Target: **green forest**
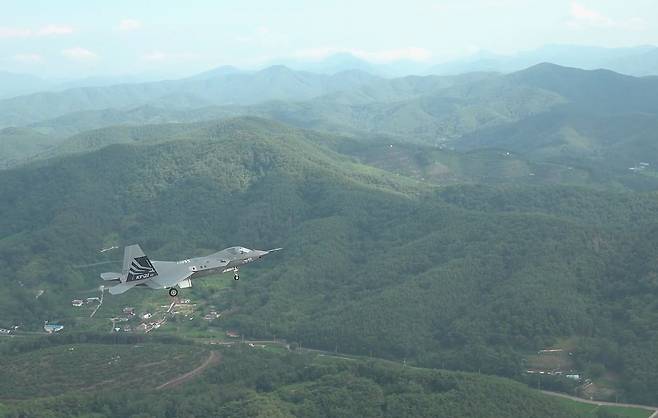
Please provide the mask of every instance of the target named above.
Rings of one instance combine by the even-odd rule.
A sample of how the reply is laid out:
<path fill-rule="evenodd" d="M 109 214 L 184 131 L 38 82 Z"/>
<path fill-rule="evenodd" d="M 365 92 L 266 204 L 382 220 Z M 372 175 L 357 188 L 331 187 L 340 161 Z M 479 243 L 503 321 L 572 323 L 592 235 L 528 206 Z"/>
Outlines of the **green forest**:
<path fill-rule="evenodd" d="M 184 346 L 146 342 L 134 348 L 132 344 L 67 344 L 63 340 L 49 348 L 29 347 L 13 347 L 25 351 L 14 360 L 21 369 L 36 370 L 33 359 L 47 359 L 38 368 L 58 376 L 58 369 L 73 369 L 77 372 L 63 379 L 56 391 L 43 383 L 33 382 L 31 400 L 3 401 L 7 397 L 18 396 L 22 388 L 14 386 L 4 389 L 0 411 L 7 417 L 97 417 L 231 417 L 341 417 L 350 416 L 373 417 L 493 417 L 584 418 L 589 416 L 573 406 L 534 392 L 520 384 L 503 379 L 472 374 L 419 369 L 381 361 L 343 359 L 291 353 L 274 353 L 242 346 L 220 350 L 221 362 L 184 386 L 157 390 L 157 385 L 176 369 L 166 365 L 175 359 L 183 363 L 177 367 L 191 367 L 179 353 L 190 352 L 206 352 L 205 348 L 192 345 Z M 122 379 L 131 361 L 138 365 L 143 355 L 155 363 L 155 367 L 142 368 L 142 374 L 125 379 L 121 388 L 113 386 L 114 379 Z M 100 380 L 101 391 L 77 390 L 66 385 L 95 385 Z M 15 370 L 7 375 L 19 384 L 24 381 Z M 85 361 L 77 366 L 65 359 L 75 357 Z M 93 372 L 93 367 L 105 369 L 102 375 Z M 144 352 L 136 357 L 130 356 L 136 349 Z M 104 364 L 109 357 L 113 365 Z"/>
<path fill-rule="evenodd" d="M 562 336 L 582 336 L 586 344 L 606 341 L 578 354 L 583 365 L 597 364 L 626 377 L 623 388 L 629 400 L 655 402 L 658 365 L 652 360 L 651 337 L 655 324 L 651 297 L 658 202 L 654 193 L 602 191 L 572 186 L 455 186 L 438 188 L 362 165 L 306 137 L 306 133 L 259 119 L 238 119 L 200 126 L 195 137 L 154 143 L 112 145 L 93 152 L 55 158 L 0 174 L 7 209 L 0 224 L 4 238 L 0 243 L 4 255 L 1 269 L 11 291 L 3 294 L 4 321 L 36 325 L 60 312 L 71 288 L 91 288 L 98 283 L 91 273 L 71 266 L 99 260 L 98 244 L 138 242 L 156 259 L 181 258 L 228 246 L 236 239 L 256 247 L 285 247 L 275 265 L 254 267 L 254 277 L 244 281 L 230 295 L 213 300 L 217 305 L 240 310 L 226 324 L 254 337 L 278 336 L 313 347 L 413 361 L 419 365 L 518 377 L 522 371 L 521 352 L 544 348 Z M 34 299 L 34 288 L 48 288 L 40 299 Z"/>
<path fill-rule="evenodd" d="M 607 399 L 658 406 L 658 182 L 655 135 L 658 89 L 657 80 L 543 64 L 510 75 L 483 73 L 451 77 L 428 76 L 391 79 L 353 75 L 315 76 L 281 68 L 271 70 L 284 81 L 261 102 L 254 96 L 274 81 L 259 72 L 233 79 L 245 84 L 231 92 L 225 79 L 207 83 L 192 80 L 145 86 L 62 91 L 0 100 L 0 140 L 0 328 L 13 329 L 2 370 L 23 383 L 4 387 L 3 407 L 9 417 L 288 416 L 578 417 L 582 413 L 537 393 L 528 358 L 545 349 L 567 347 L 570 369 L 609 388 Z M 237 245 L 284 250 L 241 271 L 241 280 L 219 288 L 198 284 L 180 294 L 225 314 L 211 326 L 197 317 L 186 325 L 174 321 L 153 332 L 171 340 L 153 342 L 154 363 L 171 351 L 182 362 L 150 376 L 163 380 L 201 361 L 209 349 L 192 344 L 191 336 L 232 329 L 250 340 L 283 339 L 294 352 L 298 347 L 392 361 L 322 359 L 297 352 L 283 354 L 239 348 L 221 349 L 222 362 L 168 396 L 137 378 L 133 390 L 115 390 L 118 380 L 85 391 L 88 381 L 73 391 L 63 391 L 64 372 L 21 374 L 21 364 L 73 361 L 57 344 L 13 345 L 41 333 L 46 320 L 65 325 L 63 344 L 79 344 L 78 331 L 109 333 L 112 308 L 169 303 L 169 296 L 142 289 L 109 299 L 95 322 L 71 310 L 71 300 L 83 294 L 96 295 L 102 271 L 121 271 L 121 251 L 99 252 L 104 248 L 139 244 L 153 260 L 181 260 Z M 101 336 L 87 356 L 127 355 L 140 338 L 120 332 L 126 347 L 116 348 Z M 545 380 L 543 388 L 574 394 L 580 384 L 558 377 Z"/>

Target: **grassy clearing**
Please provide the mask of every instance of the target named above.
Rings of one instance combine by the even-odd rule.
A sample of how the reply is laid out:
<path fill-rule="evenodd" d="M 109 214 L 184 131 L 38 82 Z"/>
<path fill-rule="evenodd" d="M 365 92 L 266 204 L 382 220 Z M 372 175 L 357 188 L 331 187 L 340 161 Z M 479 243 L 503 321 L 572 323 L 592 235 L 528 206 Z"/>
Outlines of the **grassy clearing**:
<path fill-rule="evenodd" d="M 0 379 L 0 393 L 3 399 L 20 399 L 58 395 L 70 392 L 84 390 L 118 390 L 133 387 L 144 389 L 155 387 L 174 377 L 190 371 L 202 363 L 208 353 L 206 349 L 192 345 L 150 344 L 127 345 L 80 344 L 57 346 L 5 357 L 0 359 L 0 368 L 3 372 L 3 379 Z"/>
<path fill-rule="evenodd" d="M 526 357 L 529 368 L 543 370 L 559 370 L 566 371 L 571 370 L 574 366 L 572 358 L 568 354 L 568 352 L 557 352 L 555 353 L 551 353 L 533 354 Z"/>

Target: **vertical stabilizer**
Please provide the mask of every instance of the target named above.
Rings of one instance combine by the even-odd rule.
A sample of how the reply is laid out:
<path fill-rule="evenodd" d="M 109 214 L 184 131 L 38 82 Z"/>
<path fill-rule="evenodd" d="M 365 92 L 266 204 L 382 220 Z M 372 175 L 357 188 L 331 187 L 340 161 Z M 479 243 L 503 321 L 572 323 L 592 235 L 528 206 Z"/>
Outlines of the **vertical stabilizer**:
<path fill-rule="evenodd" d="M 157 276 L 158 274 L 156 270 L 151 262 L 139 246 L 137 244 L 125 247 L 124 252 L 123 268 L 121 280 L 123 283 L 127 283 L 144 280 Z"/>

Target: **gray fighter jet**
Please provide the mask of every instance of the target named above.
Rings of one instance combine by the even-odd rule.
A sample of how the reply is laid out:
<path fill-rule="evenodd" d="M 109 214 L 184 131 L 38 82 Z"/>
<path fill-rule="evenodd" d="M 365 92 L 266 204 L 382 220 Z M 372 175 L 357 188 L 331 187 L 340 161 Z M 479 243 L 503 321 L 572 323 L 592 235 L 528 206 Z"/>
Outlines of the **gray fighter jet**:
<path fill-rule="evenodd" d="M 114 295 L 123 293 L 132 288 L 138 286 L 154 289 L 169 289 L 170 296 L 174 297 L 178 295 L 178 288 L 188 288 L 192 286 L 192 279 L 199 277 L 217 273 L 234 272 L 234 280 L 239 280 L 239 268 L 268 254 L 281 250 L 281 247 L 267 251 L 250 249 L 242 247 L 231 247 L 210 255 L 179 261 L 151 261 L 138 245 L 125 246 L 122 273 L 107 272 L 100 275 L 105 282 L 114 282 L 118 284 L 108 288 L 109 292 Z"/>

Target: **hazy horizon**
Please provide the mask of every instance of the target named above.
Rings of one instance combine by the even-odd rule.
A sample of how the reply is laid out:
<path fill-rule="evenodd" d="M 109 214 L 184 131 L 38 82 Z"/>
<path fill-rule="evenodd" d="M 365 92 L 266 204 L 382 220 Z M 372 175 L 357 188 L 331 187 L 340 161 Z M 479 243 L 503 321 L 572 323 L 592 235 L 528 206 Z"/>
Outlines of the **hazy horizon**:
<path fill-rule="evenodd" d="M 57 3 L 42 1 L 8 3 L 0 20 L 0 70 L 61 79 L 122 75 L 175 77 L 189 75 L 224 65 L 253 69 L 284 60 L 317 61 L 337 53 L 348 53 L 362 60 L 377 64 L 405 61 L 427 66 L 471 55 L 480 51 L 508 55 L 549 45 L 570 45 L 615 48 L 658 44 L 657 5 L 649 0 L 629 1 L 621 10 L 612 0 L 596 1 L 591 0 L 546 2 L 515 0 L 474 0 L 461 3 L 425 0 L 383 6 L 373 1 L 308 5 L 296 0 L 279 1 L 276 7 L 261 1 L 248 1 L 238 7 L 202 0 L 195 1 L 183 8 L 170 1 L 136 3 L 120 1 L 100 7 L 76 0 Z"/>

